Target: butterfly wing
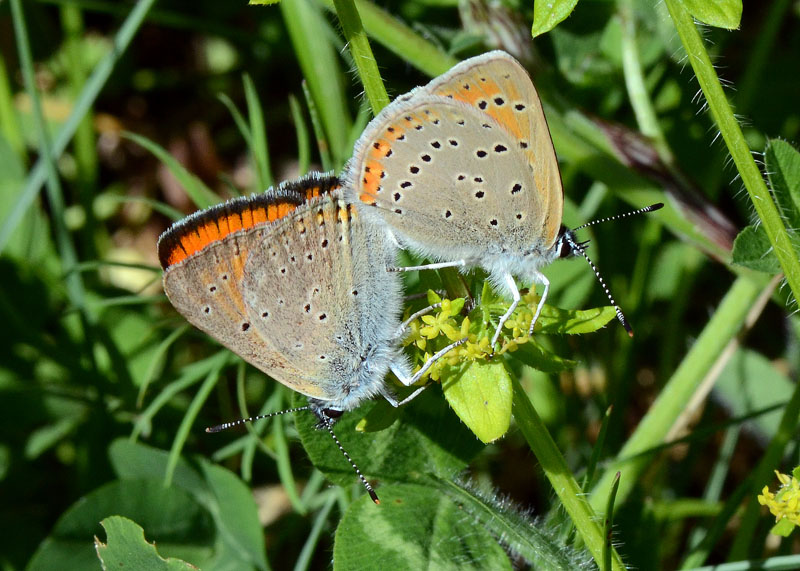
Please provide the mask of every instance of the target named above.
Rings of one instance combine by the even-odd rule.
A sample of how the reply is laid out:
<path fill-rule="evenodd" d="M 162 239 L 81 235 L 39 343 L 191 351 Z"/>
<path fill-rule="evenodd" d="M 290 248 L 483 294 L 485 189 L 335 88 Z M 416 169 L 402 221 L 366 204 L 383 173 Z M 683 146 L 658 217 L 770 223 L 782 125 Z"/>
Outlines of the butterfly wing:
<path fill-rule="evenodd" d="M 328 193 L 340 184 L 335 177 L 313 175 L 259 195 L 236 199 L 199 212 L 173 225 L 159 238 L 158 253 L 165 271 L 163 281 L 165 291 L 172 304 L 188 321 L 255 366 L 291 388 L 312 396 L 323 395 L 322 391 L 307 382 L 302 368 L 294 366 L 278 351 L 270 338 L 251 326 L 244 297 L 245 266 L 252 253 L 260 250 L 262 242 L 270 227 L 281 220 L 311 197 Z"/>
<path fill-rule="evenodd" d="M 542 212 L 545 206 L 536 189 L 531 168 L 515 139 L 493 118 L 468 104 L 437 96 L 421 95 L 394 104 L 372 122 L 363 136 L 348 173 L 353 187 L 359 189 L 356 199 L 375 208 L 362 208 L 366 215 L 380 218 L 402 242 L 429 257 L 446 261 L 463 259 L 482 265 L 487 256 L 500 255 L 508 249 L 518 253 L 544 241 L 541 226 Z"/>
<path fill-rule="evenodd" d="M 538 194 L 541 198 L 544 206 L 537 222 L 541 224 L 545 244 L 553 245 L 562 223 L 563 199 L 563 189 L 559 168 L 550 133 L 540 99 L 528 73 L 517 60 L 505 52 L 499 50 L 486 53 L 460 63 L 444 74 L 434 79 L 423 88 L 423 92 L 452 98 L 469 104 L 490 115 L 507 130 L 518 143 L 529 164 L 533 165 L 533 174 Z"/>
<path fill-rule="evenodd" d="M 330 402 L 332 407 L 345 410 L 355 407 L 360 401 L 380 394 L 389 363 L 395 355 L 395 340 L 402 304 L 400 279 L 397 275 L 386 271 L 386 267 L 395 263 L 396 250 L 390 246 L 384 231 L 363 223 L 352 205 L 345 204 L 338 192 L 312 201 L 296 210 L 269 231 L 247 261 L 243 285 L 246 314 L 249 322 L 292 366 L 272 375 L 278 380 L 305 394 Z"/>
<path fill-rule="evenodd" d="M 358 143 L 345 177 L 354 192 L 352 199 L 378 207 L 373 215 L 386 222 L 396 235 L 423 254 L 442 260 L 482 259 L 510 245 L 514 252 L 547 252 L 554 243 L 561 225 L 563 194 L 558 166 L 539 98 L 526 71 L 514 59 L 503 52 L 492 52 L 463 62 L 425 86 L 398 98 L 370 123 Z"/>

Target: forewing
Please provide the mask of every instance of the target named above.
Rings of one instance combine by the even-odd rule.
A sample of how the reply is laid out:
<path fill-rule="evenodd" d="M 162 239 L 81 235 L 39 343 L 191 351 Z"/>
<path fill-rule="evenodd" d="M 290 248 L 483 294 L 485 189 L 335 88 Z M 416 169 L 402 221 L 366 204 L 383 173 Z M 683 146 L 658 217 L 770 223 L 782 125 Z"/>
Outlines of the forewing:
<path fill-rule="evenodd" d="M 250 324 L 244 301 L 243 286 L 246 263 L 251 254 L 260 250 L 264 235 L 296 208 L 315 196 L 325 195 L 339 187 L 339 180 L 332 176 L 312 174 L 298 180 L 285 183 L 262 194 L 235 199 L 199 212 L 173 225 L 159 238 L 158 255 L 164 269 L 164 289 L 172 304 L 191 323 L 258 368 L 290 387 L 299 390 L 297 379 L 305 378 L 303 369 L 292 366 L 274 345 L 269 336 L 264 336 Z"/>
<path fill-rule="evenodd" d="M 357 199 L 375 207 L 367 212 L 381 218 L 401 240 L 425 255 L 443 260 L 479 260 L 483 256 L 506 247 L 522 251 L 543 240 L 541 223 L 544 205 L 533 178 L 532 168 L 516 139 L 492 117 L 467 104 L 438 96 L 423 95 L 394 103 L 371 123 L 363 135 L 348 174 L 348 183 L 357 188 Z"/>
<path fill-rule="evenodd" d="M 520 148 L 527 162 L 533 166 L 533 174 L 538 195 L 542 198 L 542 209 L 533 214 L 541 226 L 545 245 L 553 245 L 562 222 L 563 190 L 560 172 L 551 137 L 540 99 L 527 71 L 511 56 L 501 51 L 493 51 L 464 61 L 415 92 L 416 98 L 425 94 L 440 95 L 464 102 L 491 116 L 507 130 Z"/>
<path fill-rule="evenodd" d="M 250 256 L 245 270 L 244 293 L 246 312 L 251 323 L 294 367 L 304 370 L 303 379 L 279 378 L 280 381 L 305 394 L 329 401 L 338 401 L 360 387 L 357 374 L 372 344 L 389 348 L 399 321 L 397 315 L 401 307 L 399 278 L 384 269 L 393 261 L 393 252 L 384 247 L 385 233 L 368 228 L 357 219 L 353 205 L 345 204 L 338 194 L 312 201 L 294 212 L 264 237 L 258 250 Z M 383 373 L 365 379 L 376 387 L 383 382 Z M 370 242 L 370 232 L 382 238 L 382 242 Z"/>

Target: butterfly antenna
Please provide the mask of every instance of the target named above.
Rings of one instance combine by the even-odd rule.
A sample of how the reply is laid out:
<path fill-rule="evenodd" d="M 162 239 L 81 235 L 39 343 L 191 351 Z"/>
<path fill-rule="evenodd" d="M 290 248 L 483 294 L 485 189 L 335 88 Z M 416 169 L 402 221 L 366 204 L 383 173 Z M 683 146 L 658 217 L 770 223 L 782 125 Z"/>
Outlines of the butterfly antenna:
<path fill-rule="evenodd" d="M 267 414 L 253 416 L 251 417 L 229 422 L 206 428 L 205 433 L 217 433 L 232 427 L 238 426 L 246 423 L 251 422 L 284 414 L 309 410 L 311 409 L 307 406 L 284 410 Z"/>
<path fill-rule="evenodd" d="M 601 223 L 617 220 L 640 214 L 656 211 L 664 207 L 664 203 L 657 203 L 649 206 L 625 213 L 619 214 L 614 216 L 598 219 L 584 224 L 573 229 L 572 230 L 573 232 L 591 226 Z"/>
<path fill-rule="evenodd" d="M 367 491 L 370 497 L 375 504 L 380 504 L 380 501 L 373 487 L 369 483 L 363 475 L 356 464 L 344 448 L 335 434 L 329 419 L 324 414 L 320 415 L 321 423 L 327 430 L 341 452 L 346 459 L 350 464 Z"/>
<path fill-rule="evenodd" d="M 598 219 L 584 224 L 575 228 L 565 236 L 572 250 L 581 254 L 589 264 L 615 310 L 618 319 L 625 329 L 630 337 L 633 337 L 633 330 L 619 307 L 615 301 L 608 287 L 597 268 L 586 253 L 584 246 L 589 242 L 582 242 L 580 243 L 573 239 L 571 234 L 581 229 L 601 223 L 611 221 L 618 220 L 640 214 L 652 212 L 663 208 L 664 203 L 656 203 L 646 207 L 609 217 Z"/>
<path fill-rule="evenodd" d="M 616 315 L 618 319 L 627 332 L 630 337 L 633 337 L 633 331 L 628 321 L 614 299 L 608 287 L 596 266 L 588 256 L 583 246 L 584 243 L 579 243 L 572 239 L 568 234 L 564 236 L 572 250 L 581 254 L 591 267 L 608 298 L 611 304 L 615 309 Z"/>

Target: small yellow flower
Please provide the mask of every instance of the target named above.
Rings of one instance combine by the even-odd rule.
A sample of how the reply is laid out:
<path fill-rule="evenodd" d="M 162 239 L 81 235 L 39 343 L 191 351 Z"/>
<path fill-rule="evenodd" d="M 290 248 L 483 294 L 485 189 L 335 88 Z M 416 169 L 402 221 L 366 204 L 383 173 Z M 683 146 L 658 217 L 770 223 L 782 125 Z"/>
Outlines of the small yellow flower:
<path fill-rule="evenodd" d="M 777 522 L 785 519 L 795 526 L 800 525 L 800 486 L 800 481 L 794 477 L 775 471 L 776 475 L 780 483 L 780 487 L 776 493 L 771 493 L 767 485 L 762 489 L 762 493 L 757 498 L 759 503 L 766 506 L 775 517 Z"/>
<path fill-rule="evenodd" d="M 435 315 L 424 315 L 421 319 L 427 325 L 422 327 L 420 331 L 421 335 L 431 340 L 436 338 L 443 332 L 448 339 L 454 341 L 459 339 L 459 330 L 455 327 L 456 323 L 454 319 L 450 315 L 452 307 L 448 300 L 442 300 L 442 309 Z"/>
<path fill-rule="evenodd" d="M 403 345 L 406 346 L 413 344 L 420 349 L 425 350 L 427 339 L 420 334 L 421 327 L 419 321 L 416 320 L 408 324 L 409 333 L 403 341 Z"/>

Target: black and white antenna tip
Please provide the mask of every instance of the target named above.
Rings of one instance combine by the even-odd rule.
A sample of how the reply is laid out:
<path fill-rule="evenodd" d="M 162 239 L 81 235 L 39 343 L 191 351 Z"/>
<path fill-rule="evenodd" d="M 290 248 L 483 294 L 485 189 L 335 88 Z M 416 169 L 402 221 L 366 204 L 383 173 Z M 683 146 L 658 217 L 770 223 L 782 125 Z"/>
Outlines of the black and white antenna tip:
<path fill-rule="evenodd" d="M 377 505 L 379 505 L 380 501 L 374 489 L 366 479 L 356 464 L 344 448 L 334 432 L 330 421 L 327 416 L 323 413 L 320 417 L 323 425 L 327 430 L 342 454 L 349 463 L 362 483 L 373 502 Z"/>
<path fill-rule="evenodd" d="M 305 407 L 301 407 L 279 411 L 267 414 L 253 416 L 209 427 L 205 429 L 205 433 L 217 433 L 236 426 L 242 425 L 249 422 L 253 422 L 262 419 L 289 413 L 304 411 L 310 409 L 306 405 Z"/>

